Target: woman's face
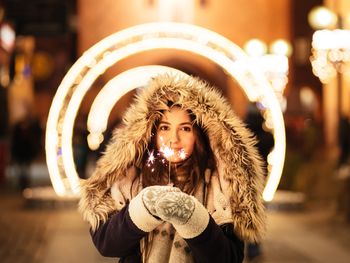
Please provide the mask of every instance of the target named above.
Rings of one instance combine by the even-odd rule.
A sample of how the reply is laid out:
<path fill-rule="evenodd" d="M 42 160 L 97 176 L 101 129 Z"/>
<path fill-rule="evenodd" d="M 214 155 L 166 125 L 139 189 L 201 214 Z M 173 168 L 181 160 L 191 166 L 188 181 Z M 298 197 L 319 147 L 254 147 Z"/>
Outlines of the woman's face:
<path fill-rule="evenodd" d="M 174 106 L 164 113 L 161 119 L 157 130 L 156 137 L 156 142 L 158 151 L 169 161 L 175 163 L 179 162 L 188 158 L 192 153 L 194 148 L 195 140 L 195 135 L 193 129 L 192 123 L 189 115 L 187 111 L 182 109 L 179 107 Z"/>

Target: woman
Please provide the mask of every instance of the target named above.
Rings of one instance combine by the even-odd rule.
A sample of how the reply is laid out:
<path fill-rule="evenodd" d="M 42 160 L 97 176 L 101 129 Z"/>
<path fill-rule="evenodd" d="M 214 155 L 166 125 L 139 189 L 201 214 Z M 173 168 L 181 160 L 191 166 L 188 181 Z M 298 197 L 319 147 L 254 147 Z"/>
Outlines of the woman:
<path fill-rule="evenodd" d="M 180 77 L 165 74 L 158 76 L 152 80 L 125 114 L 124 126 L 115 130 L 113 137 L 104 154 L 98 162 L 94 173 L 83 186 L 79 209 L 91 226 L 91 234 L 95 245 L 102 255 L 120 258 L 122 262 L 243 262 L 244 241 L 257 241 L 264 230 L 264 211 L 261 196 L 263 173 L 261 167 L 261 161 L 254 146 L 255 142 L 251 135 L 234 114 L 226 101 L 214 90 L 199 80 L 191 77 Z"/>

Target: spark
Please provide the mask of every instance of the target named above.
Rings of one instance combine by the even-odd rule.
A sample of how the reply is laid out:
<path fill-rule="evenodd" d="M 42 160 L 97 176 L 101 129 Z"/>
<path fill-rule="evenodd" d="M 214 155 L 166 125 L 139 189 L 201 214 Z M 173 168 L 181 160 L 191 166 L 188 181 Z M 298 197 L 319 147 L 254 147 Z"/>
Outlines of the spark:
<path fill-rule="evenodd" d="M 178 156 L 183 160 L 185 160 L 187 157 L 187 155 L 184 149 L 182 149 L 178 152 Z"/>
<path fill-rule="evenodd" d="M 154 153 L 152 150 L 149 154 L 149 157 L 147 161 L 147 165 L 150 166 L 152 163 L 153 165 L 155 160 Z"/>

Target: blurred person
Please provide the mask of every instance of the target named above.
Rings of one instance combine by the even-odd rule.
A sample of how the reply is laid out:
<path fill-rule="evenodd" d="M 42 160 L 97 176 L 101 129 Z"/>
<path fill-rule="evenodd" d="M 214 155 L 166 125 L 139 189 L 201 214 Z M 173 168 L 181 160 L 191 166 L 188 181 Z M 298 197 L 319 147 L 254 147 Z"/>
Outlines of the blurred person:
<path fill-rule="evenodd" d="M 338 164 L 338 166 L 341 166 L 347 163 L 348 163 L 350 154 L 350 122 L 346 116 L 342 116 L 340 119 L 339 126 L 339 140 L 340 154 Z"/>
<path fill-rule="evenodd" d="M 264 123 L 265 121 L 263 117 L 260 113 L 258 109 L 254 104 L 250 104 L 248 107 L 248 112 L 246 117 L 244 121 L 249 129 L 253 132 L 257 139 L 257 141 L 256 146 L 259 152 L 263 159 L 264 164 L 265 176 L 267 175 L 267 158 L 272 149 L 274 145 L 274 139 L 272 133 L 264 129 Z"/>
<path fill-rule="evenodd" d="M 195 78 L 164 74 L 153 78 L 126 112 L 121 126 L 115 130 L 103 156 L 99 159 L 94 173 L 82 186 L 81 199 L 78 207 L 85 220 L 90 223 L 93 242 L 102 255 L 110 257 L 119 257 L 121 262 L 242 262 L 244 257 L 244 242 L 258 241 L 265 229 L 265 216 L 262 198 L 263 174 L 261 160 L 254 146 L 255 142 L 251 134 L 233 112 L 224 98 L 216 91 L 205 83 Z"/>
<path fill-rule="evenodd" d="M 264 119 L 260 113 L 256 105 L 251 102 L 248 106 L 248 110 L 247 115 L 245 119 L 245 124 L 246 122 L 248 128 L 254 133 L 257 139 L 256 145 L 261 156 L 262 156 L 264 164 L 264 173 L 266 177 L 268 172 L 268 167 L 267 158 L 274 145 L 274 139 L 272 134 L 264 129 Z M 248 260 L 252 260 L 256 258 L 262 254 L 261 247 L 259 243 L 254 242 L 247 244 L 247 256 Z"/>
<path fill-rule="evenodd" d="M 42 149 L 41 138 L 42 140 L 42 129 L 38 118 L 35 117 L 30 114 L 16 123 L 15 124 L 12 129 L 11 146 L 11 159 L 18 169 L 19 183 L 19 188 L 22 190 L 30 186 L 30 176 L 29 172 L 31 163 L 37 158 L 39 154 Z"/>
<path fill-rule="evenodd" d="M 341 180 L 341 187 L 340 192 L 338 198 L 338 209 L 341 214 L 344 214 L 344 217 L 347 222 L 350 222 L 350 173 L 350 123 L 349 119 L 345 116 L 340 119 L 339 134 L 339 149 L 340 151 L 338 161 L 338 179 Z"/>
<path fill-rule="evenodd" d="M 33 37 L 27 36 L 29 37 L 18 37 L 16 41 L 16 49 L 13 53 L 11 60 L 10 73 L 11 77 L 11 81 L 9 85 L 7 94 L 8 106 L 8 113 L 10 127 L 14 125 L 25 118 L 29 111 L 33 109 L 35 105 L 35 98 L 33 82 L 31 63 L 32 54 L 34 49 L 34 41 Z"/>
<path fill-rule="evenodd" d="M 88 131 L 86 126 L 86 122 L 87 118 L 88 117 L 79 115 L 78 116 L 76 120 L 72 142 L 73 149 L 73 153 L 75 165 L 78 175 L 80 178 L 85 179 L 86 177 L 86 169 L 88 161 L 89 153 L 89 149 L 87 141 Z"/>

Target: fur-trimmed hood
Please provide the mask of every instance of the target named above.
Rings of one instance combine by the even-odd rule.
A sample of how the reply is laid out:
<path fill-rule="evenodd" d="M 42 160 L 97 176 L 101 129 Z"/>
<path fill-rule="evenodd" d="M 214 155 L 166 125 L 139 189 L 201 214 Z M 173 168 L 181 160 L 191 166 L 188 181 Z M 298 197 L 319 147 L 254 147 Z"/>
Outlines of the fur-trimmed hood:
<path fill-rule="evenodd" d="M 262 198 L 263 180 L 264 175 L 261 166 L 262 162 L 254 145 L 256 140 L 233 112 L 230 106 L 222 96 L 215 90 L 202 81 L 196 78 L 164 74 L 151 79 L 148 86 L 136 97 L 135 101 L 125 113 L 122 127 L 115 130 L 111 141 L 108 145 L 105 153 L 99 160 L 92 176 L 83 183 L 79 208 L 85 218 L 95 229 L 100 222 L 106 221 L 109 214 L 117 209 L 110 193 L 111 186 L 118 180 L 124 177 L 129 167 L 133 165 L 138 166 L 147 147 L 151 137 L 152 126 L 155 121 L 160 118 L 160 110 L 168 109 L 167 102 L 172 101 L 193 112 L 196 123 L 206 131 L 217 163 L 219 178 L 229 186 L 229 198 L 232 210 L 232 220 L 236 233 L 244 240 L 258 240 L 265 229 L 265 218 Z"/>

